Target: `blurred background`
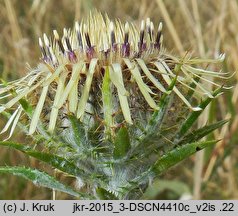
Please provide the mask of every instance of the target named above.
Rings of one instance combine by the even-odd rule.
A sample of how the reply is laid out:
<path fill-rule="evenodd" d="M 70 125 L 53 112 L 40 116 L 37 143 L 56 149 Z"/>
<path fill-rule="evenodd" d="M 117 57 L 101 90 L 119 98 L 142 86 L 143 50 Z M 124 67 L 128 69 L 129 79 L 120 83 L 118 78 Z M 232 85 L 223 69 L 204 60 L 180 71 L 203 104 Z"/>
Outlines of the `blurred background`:
<path fill-rule="evenodd" d="M 111 19 L 119 18 L 123 21 L 131 21 L 139 26 L 141 20 L 149 17 L 157 26 L 160 21 L 163 21 L 164 47 L 171 53 L 178 56 L 183 56 L 187 51 L 200 58 L 215 58 L 221 53 L 226 53 L 226 58 L 221 67 L 211 68 L 215 70 L 221 69 L 225 72 L 235 72 L 238 68 L 238 0 L 232 0 L 130 0 L 35 0 L 0 0 L 0 79 L 11 81 L 24 75 L 28 72 L 29 64 L 33 69 L 40 60 L 40 51 L 38 45 L 38 37 L 44 34 L 51 35 L 54 28 L 61 34 L 64 27 L 71 28 L 76 20 L 80 21 L 82 17 L 86 16 L 92 8 L 107 13 Z M 238 199 L 238 86 L 237 82 L 238 72 L 228 81 L 233 88 L 214 101 L 199 120 L 198 124 L 202 125 L 213 122 L 219 119 L 230 119 L 230 122 L 209 136 L 210 139 L 221 139 L 216 146 L 198 153 L 189 159 L 182 162 L 155 181 L 145 195 L 145 199 Z M 8 175 L 0 175 L 0 199 L 51 199 L 52 191 L 37 187 L 21 178 Z M 52 173 L 48 166 L 7 148 L 0 147 L 0 166 L 7 165 L 22 165 L 40 168 Z M 19 142 L 28 144 L 32 141 L 22 133 L 17 132 L 12 139 Z M 61 193 L 57 193 L 57 199 L 71 199 L 73 198 Z M 0 115 L 0 128 L 2 128 L 6 119 Z M 59 179 L 65 177 L 58 175 Z"/>

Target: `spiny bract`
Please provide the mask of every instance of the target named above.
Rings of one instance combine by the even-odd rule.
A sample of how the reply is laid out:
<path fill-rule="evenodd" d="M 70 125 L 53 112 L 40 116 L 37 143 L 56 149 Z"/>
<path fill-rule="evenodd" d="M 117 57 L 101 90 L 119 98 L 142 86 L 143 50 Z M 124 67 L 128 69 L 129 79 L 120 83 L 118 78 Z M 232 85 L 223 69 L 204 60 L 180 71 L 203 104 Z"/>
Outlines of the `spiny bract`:
<path fill-rule="evenodd" d="M 137 115 L 139 109 L 146 112 L 156 110 L 162 93 L 170 93 L 166 89 L 176 77 L 176 83 L 172 90 L 191 110 L 200 111 L 200 107 L 192 106 L 183 94 L 184 89 L 192 89 L 196 86 L 195 94 L 199 99 L 204 95 L 212 97 L 211 93 L 196 79 L 199 78 L 217 85 L 208 77 L 223 78 L 225 74 L 196 68 L 192 65 L 203 63 L 215 63 L 223 60 L 224 55 L 220 55 L 217 60 L 190 59 L 187 54 L 181 59 L 168 55 L 162 48 L 162 23 L 159 24 L 156 31 L 150 19 L 142 20 L 140 28 L 131 23 L 123 24 L 120 20 L 112 21 L 106 15 L 104 16 L 99 13 L 91 13 L 88 18 L 76 24 L 74 30 L 64 29 L 62 38 L 55 29 L 53 33 L 54 37 L 49 39 L 44 33 L 43 40 L 39 37 L 39 43 L 42 54 L 41 63 L 21 79 L 0 85 L 0 100 L 10 100 L 5 104 L 1 104 L 0 112 L 13 108 L 15 110 L 1 133 L 5 132 L 10 128 L 10 137 L 24 111 L 19 101 L 26 98 L 34 108 L 30 121 L 29 134 L 34 133 L 40 120 L 46 120 L 49 132 L 53 132 L 58 121 L 67 113 L 73 113 L 79 120 L 90 122 L 94 118 L 101 118 L 104 125 L 109 129 L 123 122 L 132 124 Z M 111 95 L 103 94 L 103 89 L 110 89 Z"/>

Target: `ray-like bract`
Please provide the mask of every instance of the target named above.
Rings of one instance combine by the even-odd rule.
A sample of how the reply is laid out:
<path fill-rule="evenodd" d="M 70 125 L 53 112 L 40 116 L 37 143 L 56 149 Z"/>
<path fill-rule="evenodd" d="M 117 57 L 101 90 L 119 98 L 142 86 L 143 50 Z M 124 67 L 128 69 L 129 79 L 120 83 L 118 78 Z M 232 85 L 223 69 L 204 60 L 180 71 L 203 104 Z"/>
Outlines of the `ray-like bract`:
<path fill-rule="evenodd" d="M 93 58 L 90 64 L 88 72 L 85 74 L 87 74 L 87 78 L 83 89 L 82 92 L 81 98 L 80 99 L 78 105 L 77 117 L 80 118 L 82 117 L 85 111 L 85 109 L 89 95 L 89 94 L 91 88 L 91 84 L 93 79 L 93 77 L 95 70 L 96 64 L 98 60 Z"/>
<path fill-rule="evenodd" d="M 34 90 L 41 85 L 44 81 L 45 80 L 42 80 L 40 81 L 35 85 L 30 88 L 31 87 L 27 87 L 19 94 L 7 103 L 1 106 L 0 108 L 0 112 L 1 112 L 12 107 L 15 104 L 21 99 L 26 96 L 26 95 Z"/>
<path fill-rule="evenodd" d="M 57 105 L 58 107 L 62 107 L 62 106 L 65 102 L 70 92 L 74 85 L 76 85 L 76 81 L 77 81 L 80 75 L 80 70 L 81 70 L 83 65 L 81 61 L 80 63 L 74 65 L 71 76 L 64 90 L 63 89 L 63 93 L 60 98 Z"/>
<path fill-rule="evenodd" d="M 132 120 L 130 112 L 130 110 L 127 97 L 128 95 L 128 91 L 126 90 L 124 86 L 122 72 L 120 64 L 112 64 L 112 68 L 110 68 L 110 77 L 113 83 L 116 87 L 118 92 L 119 101 L 121 106 L 122 112 L 125 119 L 129 124 L 132 124 Z"/>
<path fill-rule="evenodd" d="M 56 93 L 54 99 L 53 105 L 51 111 L 49 121 L 48 131 L 51 132 L 53 132 L 55 127 L 58 115 L 58 112 L 60 107 L 58 105 L 61 95 L 62 96 L 64 88 L 65 82 L 67 75 L 66 71 L 65 73 L 64 71 L 60 76 L 57 81 L 57 88 Z"/>
<path fill-rule="evenodd" d="M 192 106 L 183 95 L 178 89 L 175 85 L 173 88 L 173 90 L 178 96 L 188 107 L 194 111 L 200 111 L 201 109 L 202 108 L 196 107 L 192 107 Z M 164 74 L 166 70 L 167 69 L 165 69 L 163 64 L 159 62 L 156 62 L 155 65 L 158 69 L 159 70 L 163 72 Z M 162 74 L 162 76 L 165 81 L 168 85 L 170 85 L 172 81 L 168 75 Z"/>
<path fill-rule="evenodd" d="M 41 95 L 38 102 L 33 114 L 31 121 L 30 127 L 29 130 L 29 135 L 33 134 L 35 132 L 39 119 L 41 113 L 45 102 L 49 86 L 47 85 L 48 86 L 44 86 L 42 90 Z M 48 78 L 50 75 L 49 73 Z"/>
<path fill-rule="evenodd" d="M 162 92 L 166 92 L 166 90 L 158 80 L 154 77 L 153 76 L 142 59 L 137 59 L 137 61 L 143 71 L 153 84 Z"/>
<path fill-rule="evenodd" d="M 143 82 L 141 75 L 138 68 L 137 68 L 136 64 L 131 62 L 130 60 L 126 59 L 124 59 L 125 62 L 128 68 L 132 74 L 132 75 L 136 81 L 136 84 L 137 82 L 139 88 L 145 99 L 147 101 L 151 108 L 156 109 L 157 107 L 156 103 L 150 95 L 150 93 L 153 94 L 153 93 L 149 87 Z"/>
<path fill-rule="evenodd" d="M 185 73 L 184 74 L 183 78 L 184 77 L 186 77 L 187 83 L 194 83 L 197 88 L 201 89 L 202 93 L 203 92 L 202 94 L 206 95 L 211 98 L 213 98 L 213 97 L 209 91 L 205 89 L 202 85 L 193 78 L 192 74 L 189 74 L 188 71 L 184 70 L 181 66 L 181 72 Z M 165 62 L 162 62 L 162 64 L 166 70 L 170 75 L 173 75 L 173 73 L 170 69 L 166 64 Z M 180 82 L 181 84 L 186 86 L 186 82 L 182 81 Z M 178 81 L 182 80 L 181 79 L 181 75 L 178 75 Z M 175 87 L 175 91 L 177 91 L 176 89 Z M 196 91 L 197 93 L 197 90 Z"/>
<path fill-rule="evenodd" d="M 5 140 L 9 140 L 8 139 L 12 137 L 10 136 L 12 136 L 15 129 L 20 118 L 21 114 L 23 110 L 23 109 L 21 106 L 20 109 L 19 109 L 17 114 L 13 122 L 9 135 Z"/>
<path fill-rule="evenodd" d="M 19 105 L 18 107 L 10 117 L 8 121 L 0 133 L 1 134 L 7 131 L 14 120 L 17 114 L 21 107 Z"/>

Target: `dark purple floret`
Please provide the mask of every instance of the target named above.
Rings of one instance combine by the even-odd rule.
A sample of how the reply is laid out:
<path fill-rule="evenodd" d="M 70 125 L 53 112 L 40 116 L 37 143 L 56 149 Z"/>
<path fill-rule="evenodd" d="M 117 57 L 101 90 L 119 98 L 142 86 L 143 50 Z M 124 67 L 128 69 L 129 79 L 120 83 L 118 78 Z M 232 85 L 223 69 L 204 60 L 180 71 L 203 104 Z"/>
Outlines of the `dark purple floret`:
<path fill-rule="evenodd" d="M 122 56 L 124 57 L 128 57 L 130 54 L 130 44 L 129 43 L 126 43 L 122 44 Z"/>

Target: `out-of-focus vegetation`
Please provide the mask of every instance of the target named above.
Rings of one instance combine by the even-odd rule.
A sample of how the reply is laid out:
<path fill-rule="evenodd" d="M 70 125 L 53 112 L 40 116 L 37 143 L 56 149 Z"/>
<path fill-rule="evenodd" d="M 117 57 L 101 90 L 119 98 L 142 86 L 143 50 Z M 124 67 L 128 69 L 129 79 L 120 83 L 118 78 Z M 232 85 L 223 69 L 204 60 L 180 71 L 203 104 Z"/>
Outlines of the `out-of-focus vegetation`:
<path fill-rule="evenodd" d="M 93 0 L 28 0 L 24 1 L 10 0 L 0 0 L 0 77 L 7 81 L 15 79 L 27 73 L 29 65 L 34 68 L 39 61 L 40 55 L 37 38 L 45 32 L 49 34 L 54 28 L 60 32 L 65 27 L 73 27 L 74 21 L 79 20 L 91 10 L 95 8 L 102 12 L 106 12 L 112 18 L 132 21 L 139 25 L 141 20 L 150 17 L 157 25 L 160 20 L 164 23 L 164 46 L 174 54 L 182 56 L 188 51 L 194 55 L 204 58 L 215 58 L 221 53 L 226 53 L 226 58 L 222 66 L 224 72 L 235 72 L 238 67 L 238 0 L 209 0 L 205 1 L 195 0 L 141 0 L 133 1 L 103 0 L 99 1 Z M 211 123 L 219 119 L 230 119 L 230 122 L 214 133 L 211 138 L 221 139 L 214 148 L 207 149 L 173 168 L 158 180 L 146 194 L 144 198 L 163 199 L 177 199 L 182 198 L 186 195 L 198 199 L 238 199 L 238 150 L 237 146 L 238 138 L 238 87 L 237 82 L 238 76 L 236 72 L 230 80 L 233 89 L 227 91 L 207 109 L 205 115 L 200 119 L 199 124 Z M 8 175 L 0 175 L 0 199 L 51 199 L 51 191 L 33 186 L 31 183 L 16 177 Z M 33 167 L 46 166 L 17 152 L 1 147 L 0 152 L 0 165 L 29 165 Z M 14 140 L 31 143 L 30 139 L 19 133 L 15 133 Z M 63 199 L 71 198 L 64 194 L 57 193 L 57 199 Z M 1 115 L 0 128 L 4 125 L 5 120 Z"/>

